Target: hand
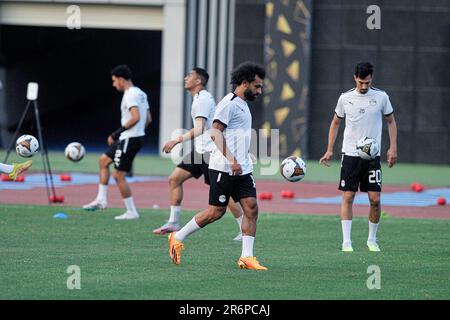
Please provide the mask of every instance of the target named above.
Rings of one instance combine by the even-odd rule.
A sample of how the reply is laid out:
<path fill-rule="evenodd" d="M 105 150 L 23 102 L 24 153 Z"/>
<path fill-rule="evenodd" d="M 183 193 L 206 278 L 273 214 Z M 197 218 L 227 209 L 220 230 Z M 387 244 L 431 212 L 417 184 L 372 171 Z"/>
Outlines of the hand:
<path fill-rule="evenodd" d="M 234 162 L 231 166 L 232 175 L 234 176 L 235 175 L 241 175 L 242 173 L 242 168 L 240 164 L 236 162 Z"/>
<path fill-rule="evenodd" d="M 172 141 L 167 142 L 164 146 L 162 150 L 163 152 L 167 153 L 167 154 L 171 152 L 174 147 L 178 144 L 178 141 L 174 140 L 170 140 Z"/>
<path fill-rule="evenodd" d="M 108 136 L 107 142 L 110 147 L 115 141 L 112 137 L 113 136 Z"/>
<path fill-rule="evenodd" d="M 330 161 L 333 155 L 333 152 L 329 151 L 327 151 L 324 155 L 319 161 L 319 163 L 328 167 L 330 167 L 331 166 Z"/>
<path fill-rule="evenodd" d="M 388 167 L 391 168 L 396 164 L 397 160 L 397 152 L 396 148 L 390 148 L 387 152 L 387 157 Z"/>

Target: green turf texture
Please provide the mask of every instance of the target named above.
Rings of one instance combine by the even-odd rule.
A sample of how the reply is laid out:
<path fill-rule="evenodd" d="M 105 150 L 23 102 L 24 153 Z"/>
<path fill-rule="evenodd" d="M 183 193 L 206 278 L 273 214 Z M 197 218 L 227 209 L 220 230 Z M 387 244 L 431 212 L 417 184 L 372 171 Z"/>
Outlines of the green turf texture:
<path fill-rule="evenodd" d="M 368 228 L 366 218 L 355 218 L 352 235 L 355 253 L 340 252 L 341 229 L 338 217 L 276 214 L 260 214 L 254 251 L 261 263 L 271 269 L 266 272 L 240 270 L 235 263 L 241 252 L 241 244 L 232 240 L 237 232 L 237 224 L 229 213 L 223 219 L 192 235 L 187 241 L 180 266 L 173 265 L 168 256 L 167 237 L 152 235 L 151 230 L 161 225 L 167 217 L 166 210 L 141 210 L 142 219 L 132 221 L 114 221 L 113 217 L 123 212 L 117 209 L 109 209 L 100 213 L 91 213 L 73 208 L 37 206 L 1 205 L 0 210 L 0 299 L 147 299 L 152 300 L 207 299 L 245 300 L 250 299 L 287 300 L 312 299 L 450 299 L 450 220 L 403 219 L 388 217 L 382 220 L 378 236 L 382 253 L 370 253 L 365 246 Z M 81 273 L 81 290 L 67 290 L 67 268 L 72 265 L 80 266 Z M 371 274 L 367 274 L 368 266 L 377 265 L 381 271 L 381 290 L 369 290 L 366 283 Z M 70 216 L 67 220 L 52 219 L 54 213 L 63 211 Z M 183 212 L 181 222 L 186 223 L 192 216 L 193 212 Z"/>
<path fill-rule="evenodd" d="M 384 185 L 409 185 L 414 182 L 418 182 L 428 186 L 450 186 L 450 166 L 442 165 L 412 164 L 399 163 L 392 168 L 387 168 L 386 164 L 384 161 L 382 165 Z M 71 162 L 65 158 L 63 152 L 51 152 L 49 156 L 51 167 L 55 172 L 85 172 L 98 173 L 98 157 L 101 155 L 97 153 L 87 153 L 86 157 L 81 161 L 77 163 Z M 171 160 L 149 155 L 140 155 L 136 157 L 134 168 L 135 175 L 149 175 L 168 176 L 176 166 Z M 326 167 L 319 165 L 317 160 L 307 160 L 307 174 L 303 181 L 308 182 L 335 183 L 339 182 L 340 168 L 340 164 L 338 161 L 332 162 L 332 167 Z M 261 170 L 262 164 L 256 164 L 254 174 L 256 179 L 277 180 L 281 181 L 283 179 L 276 169 L 274 174 L 270 175 L 262 175 Z M 43 171 L 43 163 L 41 155 L 39 154 L 33 157 L 34 162 L 31 171 Z M 25 160 L 18 157 L 13 151 L 8 162 L 21 162 Z M 0 150 L 0 159 L 4 159 L 5 152 Z"/>

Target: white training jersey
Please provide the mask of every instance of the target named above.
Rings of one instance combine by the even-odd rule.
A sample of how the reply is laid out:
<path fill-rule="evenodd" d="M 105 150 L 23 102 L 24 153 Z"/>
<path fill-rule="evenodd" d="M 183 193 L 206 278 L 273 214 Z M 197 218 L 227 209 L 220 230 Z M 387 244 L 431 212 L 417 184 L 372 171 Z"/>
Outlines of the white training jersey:
<path fill-rule="evenodd" d="M 211 152 L 214 148 L 214 143 L 211 138 L 210 131 L 209 131 L 212 125 L 216 106 L 215 101 L 212 95 L 206 90 L 202 90 L 197 94 L 195 95 L 192 103 L 191 114 L 194 127 L 196 119 L 200 117 L 205 119 L 204 133 L 196 138 L 195 139 L 195 148 L 198 153 L 203 154 L 207 152 Z"/>
<path fill-rule="evenodd" d="M 355 88 L 342 94 L 338 100 L 335 112 L 338 117 L 342 119 L 345 118 L 345 126 L 342 152 L 346 155 L 353 156 L 358 156 L 356 149 L 357 141 L 363 137 L 370 137 L 376 139 L 381 151 L 382 120 L 384 116 L 390 116 L 393 112 L 393 108 L 390 102 L 389 97 L 384 91 L 374 88 L 370 88 L 366 94 L 361 94 Z M 380 156 L 380 152 L 376 155 Z"/>
<path fill-rule="evenodd" d="M 142 90 L 135 86 L 126 90 L 124 93 L 121 104 L 121 125 L 124 126 L 131 118 L 131 114 L 130 109 L 133 107 L 137 107 L 139 111 L 140 116 L 140 120 L 134 126 L 123 132 L 121 134 L 119 139 L 122 140 L 129 138 L 145 136 L 145 128 L 147 116 L 147 112 L 150 108 L 148 103 L 147 96 Z"/>
<path fill-rule="evenodd" d="M 252 128 L 252 116 L 246 102 L 233 93 L 230 93 L 222 99 L 222 101 L 217 106 L 213 121 L 218 121 L 227 127 L 223 133 L 229 151 L 233 154 L 237 161 L 242 166 L 242 175 L 252 173 L 253 169 L 253 164 L 250 157 L 249 152 L 251 142 Z M 229 162 L 218 148 L 215 147 L 210 157 L 209 168 L 215 170 L 232 174 Z"/>

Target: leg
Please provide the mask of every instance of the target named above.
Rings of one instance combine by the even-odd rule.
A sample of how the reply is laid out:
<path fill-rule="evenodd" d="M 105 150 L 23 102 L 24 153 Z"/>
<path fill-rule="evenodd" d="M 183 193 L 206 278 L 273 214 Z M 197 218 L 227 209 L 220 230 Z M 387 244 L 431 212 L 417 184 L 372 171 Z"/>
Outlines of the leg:
<path fill-rule="evenodd" d="M 250 197 L 240 199 L 240 203 L 243 209 L 244 213 L 242 225 L 242 231 L 243 235 L 242 240 L 242 251 L 241 256 L 238 261 L 238 265 L 241 269 L 262 270 L 269 270 L 265 267 L 260 265 L 253 253 L 254 242 L 256 233 L 256 228 L 258 216 L 258 206 L 256 198 Z"/>
<path fill-rule="evenodd" d="M 352 208 L 356 192 L 348 191 L 343 192 L 343 197 L 341 205 L 341 219 L 342 221 L 347 220 L 352 220 L 353 216 L 353 212 Z"/>
<path fill-rule="evenodd" d="M 110 174 L 109 167 L 112 163 L 112 159 L 110 158 L 105 154 L 103 154 L 99 159 L 99 181 L 101 185 L 108 185 L 109 181 Z"/>
<path fill-rule="evenodd" d="M 169 254 L 173 263 L 177 265 L 181 263 L 181 252 L 184 248 L 183 241 L 189 236 L 207 225 L 216 221 L 220 219 L 224 215 L 226 211 L 226 207 L 219 207 L 210 205 L 207 209 L 199 213 L 178 232 L 172 232 L 169 237 Z"/>
<path fill-rule="evenodd" d="M 105 154 L 100 156 L 98 163 L 99 165 L 99 182 L 98 193 L 96 199 L 90 203 L 83 206 L 84 210 L 93 211 L 100 209 L 105 209 L 107 206 L 107 193 L 110 174 L 109 167 L 112 162 L 111 158 Z"/>
<path fill-rule="evenodd" d="M 0 172 L 3 173 L 10 174 L 13 170 L 13 165 L 11 165 L 0 163 Z"/>
<path fill-rule="evenodd" d="M 236 219 L 243 217 L 243 210 L 240 204 L 241 203 L 236 203 L 231 197 L 228 206 L 229 209 L 233 215 Z"/>
<path fill-rule="evenodd" d="M 131 197 L 131 190 L 125 178 L 128 172 L 122 171 L 117 170 L 113 172 L 113 177 L 116 181 L 116 183 L 118 187 L 122 197 L 124 199 Z"/>
<path fill-rule="evenodd" d="M 153 230 L 153 234 L 163 235 L 172 232 L 180 230 L 180 226 L 179 222 L 180 214 L 181 207 L 180 207 L 183 197 L 183 183 L 187 180 L 193 177 L 193 174 L 187 170 L 177 167 L 168 178 L 169 186 L 171 209 L 169 219 L 167 223 L 162 226 L 158 228 Z"/>
<path fill-rule="evenodd" d="M 127 171 L 115 170 L 113 176 L 119 189 L 127 210 L 123 215 L 115 217 L 116 220 L 130 220 L 139 218 L 139 215 L 135 206 L 134 201 L 132 197 L 131 190 L 126 180 Z"/>
<path fill-rule="evenodd" d="M 256 198 L 245 198 L 240 200 L 240 203 L 243 209 L 244 213 L 242 224 L 242 230 L 243 236 L 250 236 L 254 237 L 256 233 L 256 226 L 258 215 L 258 207 L 257 203 Z"/>
<path fill-rule="evenodd" d="M 370 203 L 369 222 L 369 234 L 367 244 L 370 251 L 379 252 L 380 250 L 377 241 L 376 237 L 378 226 L 380 219 L 380 212 L 381 208 L 380 201 L 380 192 L 373 192 L 369 191 L 368 194 Z"/>
<path fill-rule="evenodd" d="M 369 191 L 368 193 L 370 204 L 369 220 L 371 223 L 378 224 L 380 220 L 381 205 L 380 204 L 380 192 L 371 192 Z"/>
<path fill-rule="evenodd" d="M 343 195 L 341 207 L 341 221 L 343 237 L 343 242 L 342 251 L 347 252 L 352 252 L 351 231 L 352 222 L 353 214 L 352 208 L 356 192 L 350 191 L 344 191 Z"/>
<path fill-rule="evenodd" d="M 210 205 L 209 208 L 199 213 L 194 217 L 195 221 L 200 228 L 203 228 L 209 224 L 210 224 L 222 218 L 226 211 L 226 207 L 222 207 L 214 206 Z"/>
<path fill-rule="evenodd" d="M 235 202 L 231 197 L 229 202 L 228 207 L 231 212 L 236 220 L 239 228 L 239 232 L 238 234 L 233 240 L 237 241 L 241 241 L 242 239 L 242 228 L 243 214 L 243 210 L 240 204 Z"/>
<path fill-rule="evenodd" d="M 177 167 L 172 173 L 169 177 L 169 182 L 170 200 L 171 206 L 180 206 L 183 198 L 183 188 L 182 184 L 187 180 L 194 176 L 190 172 L 183 169 Z"/>

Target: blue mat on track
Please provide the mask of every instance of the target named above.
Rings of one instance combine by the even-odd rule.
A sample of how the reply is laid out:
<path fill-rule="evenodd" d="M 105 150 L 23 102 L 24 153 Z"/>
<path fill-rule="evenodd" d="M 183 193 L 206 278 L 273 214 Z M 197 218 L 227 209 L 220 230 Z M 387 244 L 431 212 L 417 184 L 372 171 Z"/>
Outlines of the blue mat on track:
<path fill-rule="evenodd" d="M 0 190 L 29 190 L 38 187 L 46 187 L 45 174 L 30 174 L 25 176 L 25 182 L 8 182 L 0 181 Z M 97 174 L 71 173 L 72 181 L 68 182 L 64 182 L 60 180 L 59 174 L 52 174 L 53 182 L 55 187 L 59 187 L 79 185 L 98 184 L 99 178 Z M 167 181 L 167 177 L 138 176 L 136 177 L 127 178 L 127 181 L 130 183 L 145 182 L 158 181 Z M 112 178 L 110 178 L 110 184 L 115 184 L 115 180 Z M 50 183 L 50 179 L 48 182 Z"/>
<path fill-rule="evenodd" d="M 450 203 L 450 188 L 440 188 L 438 189 L 429 189 L 420 193 L 412 192 L 401 192 L 387 193 L 383 192 L 381 195 L 381 201 L 382 205 L 391 206 L 400 206 L 423 207 L 432 206 L 436 205 L 437 198 L 442 197 L 446 199 L 447 203 Z M 341 204 L 342 196 L 337 196 L 335 197 L 300 198 L 293 199 L 297 203 L 330 204 Z M 358 193 L 355 198 L 354 204 L 361 205 L 369 205 L 368 195 L 364 193 Z"/>

